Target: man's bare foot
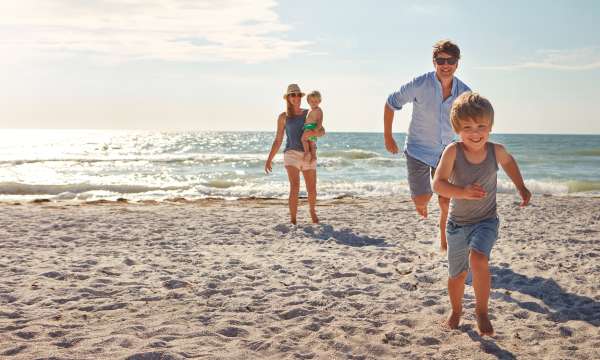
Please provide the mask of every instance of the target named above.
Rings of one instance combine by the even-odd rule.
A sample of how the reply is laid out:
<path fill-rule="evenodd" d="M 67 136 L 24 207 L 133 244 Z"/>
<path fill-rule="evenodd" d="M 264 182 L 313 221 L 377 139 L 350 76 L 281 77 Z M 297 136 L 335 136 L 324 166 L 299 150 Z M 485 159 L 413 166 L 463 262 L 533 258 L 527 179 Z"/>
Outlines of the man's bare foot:
<path fill-rule="evenodd" d="M 461 312 L 456 313 L 452 310 L 448 317 L 444 323 L 448 328 L 453 329 L 457 329 L 460 323 L 461 316 Z"/>
<path fill-rule="evenodd" d="M 417 211 L 423 218 L 427 218 L 428 214 L 428 212 L 427 205 L 423 205 L 421 206 L 419 205 L 415 205 Z"/>
<path fill-rule="evenodd" d="M 487 314 L 476 314 L 477 325 L 479 332 L 480 336 L 493 336 L 494 334 L 494 330 L 492 325 Z"/>
<path fill-rule="evenodd" d="M 310 214 L 312 221 L 314 224 L 318 224 L 319 222 L 319 220 L 317 216 L 316 211 L 311 211 Z"/>

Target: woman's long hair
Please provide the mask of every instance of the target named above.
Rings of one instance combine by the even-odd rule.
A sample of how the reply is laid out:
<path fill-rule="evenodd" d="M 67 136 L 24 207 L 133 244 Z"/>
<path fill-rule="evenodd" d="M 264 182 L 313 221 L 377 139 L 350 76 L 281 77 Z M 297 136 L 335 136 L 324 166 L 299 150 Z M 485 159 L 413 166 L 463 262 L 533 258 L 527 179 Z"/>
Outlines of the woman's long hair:
<path fill-rule="evenodd" d="M 295 115 L 294 112 L 294 107 L 292 103 L 291 103 L 289 99 L 289 94 L 287 97 L 286 95 L 286 100 L 287 108 L 286 113 L 287 117 L 292 117 Z"/>

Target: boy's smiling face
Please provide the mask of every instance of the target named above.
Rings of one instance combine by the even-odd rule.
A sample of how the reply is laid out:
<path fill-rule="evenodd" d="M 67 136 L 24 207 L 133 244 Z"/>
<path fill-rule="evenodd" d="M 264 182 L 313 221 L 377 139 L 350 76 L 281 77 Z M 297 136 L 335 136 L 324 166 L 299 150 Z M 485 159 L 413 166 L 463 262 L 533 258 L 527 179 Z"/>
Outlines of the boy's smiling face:
<path fill-rule="evenodd" d="M 489 118 L 485 117 L 486 118 L 474 119 L 468 119 L 460 120 L 461 129 L 458 134 L 465 145 L 469 150 L 475 150 L 473 151 L 482 150 L 488 140 L 491 129 L 491 122 Z"/>

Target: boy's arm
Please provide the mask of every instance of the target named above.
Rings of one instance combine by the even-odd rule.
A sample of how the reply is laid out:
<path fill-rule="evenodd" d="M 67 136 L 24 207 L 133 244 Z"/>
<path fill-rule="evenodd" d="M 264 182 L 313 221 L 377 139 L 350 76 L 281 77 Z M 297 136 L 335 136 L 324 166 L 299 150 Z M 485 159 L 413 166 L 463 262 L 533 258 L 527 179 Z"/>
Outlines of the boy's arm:
<path fill-rule="evenodd" d="M 512 181 L 517 189 L 522 199 L 521 206 L 526 206 L 529 202 L 532 195 L 530 191 L 526 187 L 518 166 L 515 159 L 508 152 L 504 146 L 499 144 L 494 144 L 494 148 L 497 161 L 502 167 L 505 172 L 509 177 Z"/>
<path fill-rule="evenodd" d="M 317 125 L 317 129 L 321 129 L 322 128 L 323 118 L 323 113 L 321 109 L 319 107 L 319 116 L 317 118 L 317 122 L 316 120 Z"/>
<path fill-rule="evenodd" d="M 469 185 L 464 188 L 451 184 L 448 180 L 452 173 L 456 156 L 456 144 L 450 144 L 444 151 L 438 166 L 435 172 L 433 183 L 433 188 L 435 192 L 442 196 L 447 198 L 468 199 L 479 199 L 485 197 L 485 190 L 478 184 L 473 184 Z"/>

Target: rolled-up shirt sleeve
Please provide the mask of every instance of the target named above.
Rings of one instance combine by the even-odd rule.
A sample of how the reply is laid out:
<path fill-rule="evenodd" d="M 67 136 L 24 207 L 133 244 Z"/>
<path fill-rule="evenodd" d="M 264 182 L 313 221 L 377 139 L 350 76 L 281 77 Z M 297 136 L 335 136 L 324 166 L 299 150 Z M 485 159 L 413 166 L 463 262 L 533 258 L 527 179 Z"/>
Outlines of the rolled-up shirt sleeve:
<path fill-rule="evenodd" d="M 405 84 L 397 91 L 389 95 L 387 99 L 387 104 L 391 109 L 395 110 L 399 110 L 407 103 L 411 103 L 415 100 L 418 88 L 424 83 L 425 77 L 421 76 L 414 79 L 410 82 Z"/>

